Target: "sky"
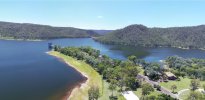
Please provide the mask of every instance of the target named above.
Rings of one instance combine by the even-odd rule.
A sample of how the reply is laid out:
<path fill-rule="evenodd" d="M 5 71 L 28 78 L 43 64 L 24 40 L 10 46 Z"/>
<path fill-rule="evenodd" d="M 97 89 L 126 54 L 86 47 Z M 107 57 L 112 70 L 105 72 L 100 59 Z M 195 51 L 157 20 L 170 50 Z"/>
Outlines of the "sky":
<path fill-rule="evenodd" d="M 142 24 L 149 27 L 166 27 L 189 26 L 193 26 L 198 25 L 205 24 L 205 0 L 0 0 L 0 21 L 12 22 L 23 23 L 31 23 L 49 25 L 53 26 L 66 27 L 73 27 L 85 29 L 108 29 L 110 30 L 122 28 L 132 24 Z"/>

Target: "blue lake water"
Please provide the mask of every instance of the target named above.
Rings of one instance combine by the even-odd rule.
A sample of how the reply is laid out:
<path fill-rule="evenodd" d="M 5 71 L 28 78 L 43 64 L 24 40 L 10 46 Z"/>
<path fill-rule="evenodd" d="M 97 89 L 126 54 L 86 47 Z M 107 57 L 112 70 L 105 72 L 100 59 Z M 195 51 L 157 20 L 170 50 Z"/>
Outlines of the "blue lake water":
<path fill-rule="evenodd" d="M 102 54 L 105 54 L 113 58 L 125 60 L 127 55 L 128 56 L 132 54 L 136 55 L 140 58 L 144 59 L 151 62 L 158 61 L 167 57 L 168 56 L 178 55 L 179 56 L 186 57 L 205 58 L 205 51 L 199 50 L 185 50 L 173 48 L 151 48 L 131 47 L 127 46 L 107 45 L 96 42 L 90 38 L 74 38 L 70 39 L 56 39 L 45 41 L 19 41 L 11 40 L 13 41 L 5 40 L 0 40 L 0 100 L 58 100 L 65 95 L 67 91 L 71 90 L 76 84 L 83 81 L 84 79 L 79 73 L 72 68 L 67 66 L 66 64 L 54 57 L 50 56 L 44 53 L 48 51 L 48 43 L 52 42 L 54 44 L 65 46 L 90 46 L 101 51 Z"/>

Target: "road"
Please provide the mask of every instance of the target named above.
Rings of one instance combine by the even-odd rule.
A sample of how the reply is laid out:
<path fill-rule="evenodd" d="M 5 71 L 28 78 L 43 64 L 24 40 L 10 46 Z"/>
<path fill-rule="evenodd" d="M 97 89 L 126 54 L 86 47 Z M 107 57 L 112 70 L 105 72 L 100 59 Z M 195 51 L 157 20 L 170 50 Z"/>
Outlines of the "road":
<path fill-rule="evenodd" d="M 142 75 L 138 75 L 137 77 L 138 79 L 142 79 L 153 86 L 155 85 L 159 85 L 159 83 L 151 80 L 146 76 Z M 161 92 L 160 90 L 161 93 L 169 95 L 174 98 L 178 99 L 178 95 L 177 94 L 173 94 L 172 92 L 167 89 L 163 87 L 161 87 Z"/>

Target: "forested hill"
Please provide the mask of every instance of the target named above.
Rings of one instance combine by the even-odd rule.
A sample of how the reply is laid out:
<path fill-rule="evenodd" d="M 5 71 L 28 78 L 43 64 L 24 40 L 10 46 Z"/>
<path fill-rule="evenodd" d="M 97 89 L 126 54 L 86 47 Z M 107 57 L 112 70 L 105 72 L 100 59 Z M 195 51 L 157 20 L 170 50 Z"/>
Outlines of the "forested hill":
<path fill-rule="evenodd" d="M 91 30 L 101 35 L 104 35 L 113 31 L 114 30 Z"/>
<path fill-rule="evenodd" d="M 100 35 L 91 30 L 86 30 L 69 27 L 54 27 L 46 25 L 29 24 L 25 23 L 21 24 L 19 23 L 1 22 L 0 23 L 0 37 L 7 37 L 17 39 L 44 39 L 61 38 L 71 38 L 88 37 L 98 36 Z"/>
<path fill-rule="evenodd" d="M 205 49 L 205 25 L 196 26 L 190 27 L 182 27 L 162 28 L 149 28 L 145 26 L 141 25 L 132 25 L 125 27 L 125 28 L 113 31 L 110 33 L 100 37 L 96 38 L 96 40 L 97 40 L 104 43 L 116 44 L 129 45 L 135 46 L 154 47 L 158 47 L 162 46 L 167 47 L 189 48 Z"/>

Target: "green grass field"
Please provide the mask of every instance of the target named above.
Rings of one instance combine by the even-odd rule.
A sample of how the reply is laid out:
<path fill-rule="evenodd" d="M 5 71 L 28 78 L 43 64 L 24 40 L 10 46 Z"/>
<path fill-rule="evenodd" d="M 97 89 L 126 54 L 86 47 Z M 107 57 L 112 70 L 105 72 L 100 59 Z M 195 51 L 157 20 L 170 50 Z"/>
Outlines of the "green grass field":
<path fill-rule="evenodd" d="M 180 77 L 181 80 L 179 81 L 172 81 L 164 82 L 160 83 L 160 85 L 170 90 L 171 91 L 172 91 L 171 88 L 171 86 L 175 84 L 177 87 L 177 89 L 175 91 L 177 92 L 184 89 L 189 89 L 190 87 L 190 85 L 191 79 L 187 78 L 184 78 Z M 201 81 L 200 85 L 201 83 L 201 87 L 204 83 L 205 85 L 205 81 Z"/>
<path fill-rule="evenodd" d="M 179 95 L 179 98 L 183 100 L 187 99 L 191 91 L 189 90 L 187 91 L 185 91 Z"/>
<path fill-rule="evenodd" d="M 142 95 L 142 88 L 138 88 L 137 91 L 133 91 L 140 99 Z M 148 95 L 150 96 L 152 95 L 155 96 L 159 96 L 157 95 L 162 94 L 156 90 L 152 92 Z"/>
<path fill-rule="evenodd" d="M 187 90 L 189 91 L 185 91 L 179 95 L 179 98 L 182 100 L 187 100 L 189 98 L 191 91 L 192 90 Z M 202 93 L 200 92 L 196 90 L 195 92 Z"/>
<path fill-rule="evenodd" d="M 79 90 L 75 93 L 73 93 L 70 99 L 71 100 L 87 100 L 88 98 L 88 94 L 87 92 L 91 85 L 92 86 L 98 86 L 100 90 L 101 96 L 99 99 L 100 100 L 109 100 L 109 96 L 111 95 L 111 91 L 109 89 L 108 91 L 109 84 L 105 81 L 103 81 L 101 75 L 95 71 L 92 67 L 83 61 L 74 59 L 74 58 L 64 55 L 58 52 L 52 51 L 50 52 L 49 53 L 49 54 L 57 57 L 62 59 L 67 63 L 73 67 L 80 72 L 86 75 L 89 79 L 87 85 L 83 88 L 77 89 Z M 115 95 L 117 95 L 119 99 L 120 100 L 125 100 L 120 93 L 115 91 Z"/>
<path fill-rule="evenodd" d="M 144 75 L 144 69 L 142 67 L 138 67 L 140 68 L 140 73 L 138 74 Z"/>
<path fill-rule="evenodd" d="M 109 100 L 109 96 L 112 94 L 112 90 L 111 92 L 108 88 L 109 88 L 109 83 L 104 80 L 103 83 L 104 83 L 103 88 L 103 94 L 100 98 L 100 100 Z M 120 92 L 114 91 L 113 93 L 115 97 L 116 95 L 118 98 L 118 100 L 125 100 L 125 98 L 121 95 L 123 94 L 118 93 Z"/>

